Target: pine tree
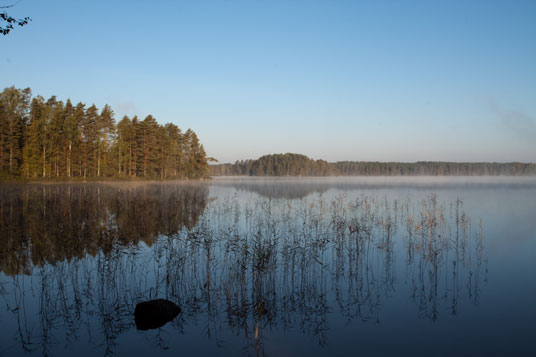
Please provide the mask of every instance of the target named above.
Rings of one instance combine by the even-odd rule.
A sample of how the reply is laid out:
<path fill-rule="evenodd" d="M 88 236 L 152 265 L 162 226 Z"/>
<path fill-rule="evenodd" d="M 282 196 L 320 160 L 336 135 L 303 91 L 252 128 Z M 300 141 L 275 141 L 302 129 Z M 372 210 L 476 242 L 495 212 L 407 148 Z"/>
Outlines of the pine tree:
<path fill-rule="evenodd" d="M 112 109 L 107 105 L 105 105 L 97 119 L 97 144 L 96 142 L 97 150 L 97 177 L 100 177 L 102 172 L 102 166 L 107 166 L 107 153 L 111 145 L 112 140 L 115 133 L 115 126 L 114 113 Z"/>
<path fill-rule="evenodd" d="M 79 177 L 83 176 L 83 170 L 85 154 L 87 149 L 83 140 L 82 126 L 85 119 L 85 115 L 86 111 L 85 104 L 79 102 L 76 106 L 74 112 L 69 133 L 70 133 L 71 155 L 73 164 L 76 163 L 72 168 L 73 174 Z"/>
<path fill-rule="evenodd" d="M 168 135 L 166 128 L 163 126 L 159 125 L 157 131 L 157 137 L 158 157 L 159 161 L 158 166 L 158 176 L 162 179 L 167 179 L 167 172 L 166 168 L 169 157 L 169 153 L 171 149 L 171 141 Z"/>
<path fill-rule="evenodd" d="M 48 155 L 50 151 L 49 144 L 51 114 L 51 108 L 47 105 L 42 97 L 38 96 L 33 99 L 31 103 L 30 116 L 29 124 L 27 129 L 28 135 L 27 143 L 24 149 L 24 157 L 26 161 L 26 177 L 36 177 L 38 176 L 46 177 L 48 172 L 47 165 L 49 159 Z"/>
<path fill-rule="evenodd" d="M 98 126 L 98 116 L 99 118 L 98 110 L 94 104 L 86 110 L 82 123 L 82 140 L 84 169 L 83 170 L 83 177 L 92 176 L 96 176 L 97 170 L 97 146 L 99 145 L 98 138 L 99 133 Z"/>
<path fill-rule="evenodd" d="M 132 123 L 128 116 L 124 116 L 122 120 L 117 124 L 117 138 L 116 147 L 118 163 L 117 162 L 119 176 L 130 176 L 132 173 L 132 149 L 134 133 L 132 129 Z"/>
<path fill-rule="evenodd" d="M 167 123 L 165 127 L 169 141 L 168 161 L 167 165 L 168 175 L 169 176 L 177 178 L 180 177 L 182 178 L 184 173 L 183 154 L 183 136 L 180 129 L 175 125 L 171 123 Z"/>
<path fill-rule="evenodd" d="M 52 112 L 50 122 L 50 133 L 49 137 L 50 141 L 49 146 L 49 154 L 51 170 L 50 171 L 51 176 L 60 177 L 60 167 L 61 157 L 64 146 L 65 135 L 64 134 L 64 124 L 65 119 L 64 106 L 61 101 L 57 101 L 55 95 L 47 101 L 46 105 L 49 106 Z"/>
<path fill-rule="evenodd" d="M 70 100 L 67 100 L 64 110 L 64 126 L 63 130 L 64 136 L 64 146 L 63 148 L 65 160 L 65 176 L 71 177 L 72 173 L 72 161 L 73 144 L 77 143 L 77 139 L 79 136 L 79 124 L 76 120 L 75 109 L 72 104 Z"/>
<path fill-rule="evenodd" d="M 30 89 L 20 90 L 10 87 L 3 90 L 0 94 L 0 171 L 6 171 L 11 175 L 16 175 L 20 174 L 20 169 L 22 165 L 23 153 L 24 137 L 23 133 L 26 120 L 27 120 L 28 108 L 31 93 Z"/>
<path fill-rule="evenodd" d="M 132 129 L 133 133 L 132 148 L 132 172 L 134 177 L 140 176 L 138 169 L 139 167 L 143 167 L 143 132 L 141 124 L 137 116 L 134 116 L 132 120 Z M 141 163 L 139 162 L 141 159 Z"/>
<path fill-rule="evenodd" d="M 156 168 L 158 167 L 158 154 L 157 139 L 158 125 L 156 121 L 153 116 L 149 115 L 142 121 L 141 125 L 142 141 L 142 146 L 141 150 L 143 158 L 143 177 L 153 176 Z"/>
<path fill-rule="evenodd" d="M 185 155 L 187 159 L 186 164 L 186 170 L 188 178 L 197 178 L 204 177 L 208 172 L 208 163 L 206 158 L 206 154 L 202 145 L 201 146 L 197 135 L 190 129 L 188 129 L 185 134 L 186 151 Z"/>

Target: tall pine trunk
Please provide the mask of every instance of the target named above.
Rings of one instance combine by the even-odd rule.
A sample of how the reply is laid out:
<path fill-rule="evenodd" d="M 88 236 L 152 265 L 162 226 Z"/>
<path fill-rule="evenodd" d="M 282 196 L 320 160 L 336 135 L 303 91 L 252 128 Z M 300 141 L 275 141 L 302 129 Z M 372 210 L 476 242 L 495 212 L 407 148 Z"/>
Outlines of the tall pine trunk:
<path fill-rule="evenodd" d="M 71 157 L 72 143 L 73 142 L 69 141 L 68 149 L 67 160 L 67 177 L 71 177 Z"/>
<path fill-rule="evenodd" d="M 12 174 L 12 169 L 13 153 L 13 143 L 10 143 L 10 148 L 9 153 L 10 151 L 9 158 L 9 173 Z"/>
<path fill-rule="evenodd" d="M 162 144 L 161 147 L 161 178 L 163 179 L 165 178 L 164 165 L 164 152 Z"/>
<path fill-rule="evenodd" d="M 147 156 L 146 139 L 145 131 L 144 129 L 143 136 L 143 145 L 144 163 L 144 172 L 143 176 L 146 177 L 147 160 Z"/>
<path fill-rule="evenodd" d="M 132 176 L 132 143 L 130 140 L 129 149 L 129 176 Z"/>
<path fill-rule="evenodd" d="M 46 177 L 46 147 L 44 144 L 43 149 L 43 177 Z"/>

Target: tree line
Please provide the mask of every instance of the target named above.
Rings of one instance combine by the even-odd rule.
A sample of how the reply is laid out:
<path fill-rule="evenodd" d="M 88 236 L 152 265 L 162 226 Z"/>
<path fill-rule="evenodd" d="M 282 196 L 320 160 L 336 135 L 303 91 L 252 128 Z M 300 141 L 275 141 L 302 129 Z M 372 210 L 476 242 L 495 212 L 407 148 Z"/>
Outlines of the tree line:
<path fill-rule="evenodd" d="M 83 103 L 72 104 L 69 99 L 64 103 L 53 96 L 46 100 L 41 96 L 32 97 L 31 89 L 4 88 L 0 95 L 0 178 L 12 178 L 16 177 L 31 178 L 135 178 L 133 177 L 166 179 L 175 178 L 199 178 L 207 176 L 209 168 L 205 151 L 194 131 L 189 129 L 183 133 L 179 127 L 171 123 L 160 125 L 151 114 L 141 120 L 136 116 L 130 118 L 126 115 L 116 124 L 113 111 L 107 104 L 100 111 L 95 105 L 87 106 Z"/>
<path fill-rule="evenodd" d="M 237 161 L 233 164 L 210 165 L 210 175 L 215 176 L 233 176 L 237 175 L 254 176 L 415 176 L 419 175 L 440 176 L 482 176 L 486 175 L 497 176 L 501 175 L 508 176 L 529 176 L 536 175 L 536 164 L 513 162 L 509 163 L 469 162 L 417 162 L 413 163 L 395 162 L 360 162 L 344 161 L 329 163 L 323 160 L 314 160 L 302 154 L 285 153 L 281 154 L 266 155 L 254 160 L 247 160 Z"/>

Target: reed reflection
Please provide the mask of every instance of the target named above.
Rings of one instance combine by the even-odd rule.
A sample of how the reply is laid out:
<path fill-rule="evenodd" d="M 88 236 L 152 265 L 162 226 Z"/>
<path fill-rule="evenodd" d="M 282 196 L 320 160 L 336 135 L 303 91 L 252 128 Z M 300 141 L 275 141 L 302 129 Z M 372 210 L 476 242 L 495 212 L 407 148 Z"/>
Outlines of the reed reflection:
<path fill-rule="evenodd" d="M 48 353 L 59 339 L 68 345 L 84 334 L 93 346 L 104 346 L 104 354 L 119 350 L 118 337 L 136 326 L 132 315 L 138 302 L 155 299 L 166 299 L 179 306 L 182 312 L 167 325 L 183 334 L 200 330 L 215 344 L 240 345 L 240 349 L 251 354 L 264 355 L 266 332 L 294 330 L 308 336 L 321 346 L 329 344 L 329 326 L 342 320 L 348 323 L 382 322 L 382 305 L 391 300 L 402 306 L 410 297 L 416 317 L 437 321 L 444 314 L 457 314 L 459 304 L 478 303 L 481 283 L 486 279 L 482 222 L 477 221 L 477 229 L 473 229 L 473 220 L 465 213 L 462 201 L 439 202 L 433 193 L 423 201 L 395 200 L 363 195 L 326 198 L 321 194 L 298 200 L 264 198 L 242 201 L 235 196 L 225 196 L 209 201 L 200 187 L 189 193 L 173 188 L 120 191 L 114 195 L 96 194 L 84 219 L 73 219 L 70 233 L 90 228 L 73 227 L 88 221 L 95 222 L 94 237 L 110 244 L 104 246 L 84 246 L 79 254 L 66 259 L 51 250 L 46 259 L 26 260 L 22 266 L 37 265 L 33 275 L 16 274 L 2 279 L 2 294 L 18 326 L 18 341 L 24 350 Z M 61 217 L 79 217 L 65 212 L 88 201 L 79 192 L 72 204 L 62 211 Z M 158 332 L 153 338 L 155 347 L 167 348 L 173 339 Z M 34 299 L 25 295 L 30 288 L 38 292 L 38 309 L 28 305 Z M 144 240 L 151 248 L 140 248 L 136 240 Z M 32 329 L 34 316 L 38 316 L 39 329 Z M 17 256 L 35 252 L 29 247 Z M 187 219 L 179 219 L 180 213 L 187 212 Z M 189 202 L 200 198 L 204 203 Z M 80 232 L 73 240 L 79 243 Z M 41 207 L 39 217 L 45 216 Z"/>

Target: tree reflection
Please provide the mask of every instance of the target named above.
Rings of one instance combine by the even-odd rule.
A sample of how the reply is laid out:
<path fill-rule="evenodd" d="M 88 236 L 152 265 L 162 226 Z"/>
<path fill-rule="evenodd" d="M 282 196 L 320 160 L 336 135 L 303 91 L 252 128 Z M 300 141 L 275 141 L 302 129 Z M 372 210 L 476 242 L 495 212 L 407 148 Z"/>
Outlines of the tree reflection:
<path fill-rule="evenodd" d="M 53 264 L 66 260 L 82 259 L 88 254 L 94 257 L 101 251 L 108 255 L 113 254 L 116 250 L 142 241 L 149 246 L 161 235 L 172 235 L 184 228 L 188 229 L 195 226 L 207 203 L 208 189 L 206 185 L 138 184 L 105 184 L 85 185 L 13 185 L 0 189 L 0 234 L 2 238 L 0 249 L 0 269 L 8 275 L 29 274 L 32 266 L 40 266 L 46 263 Z"/>
<path fill-rule="evenodd" d="M 333 183 L 322 182 L 311 178 L 305 179 L 301 179 L 297 182 L 295 178 L 287 178 L 280 177 L 276 178 L 250 178 L 241 180 L 236 178 L 231 180 L 221 179 L 217 179 L 213 184 L 225 187 L 231 187 L 237 191 L 253 192 L 263 197 L 277 199 L 279 198 L 294 199 L 304 198 L 313 193 L 322 193 L 333 187 Z"/>
<path fill-rule="evenodd" d="M 144 300 L 163 299 L 173 301 L 183 312 L 168 325 L 182 333 L 196 326 L 201 326 L 208 339 L 218 343 L 239 338 L 245 353 L 264 355 L 266 332 L 295 330 L 309 336 L 321 346 L 329 344 L 330 320 L 343 318 L 346 323 L 381 323 L 383 304 L 390 299 L 411 300 L 417 316 L 435 321 L 444 313 L 456 314 L 458 304 L 478 303 L 484 258 L 484 240 L 481 221 L 476 232 L 460 201 L 441 203 L 434 194 L 419 202 L 392 200 L 371 196 L 325 198 L 321 193 L 309 199 L 258 198 L 244 202 L 231 195 L 209 201 L 207 186 L 154 185 L 125 188 L 112 186 L 33 186 L 4 192 L 2 203 L 2 231 L 7 247 L 17 247 L 15 252 L 2 247 L 2 268 L 6 275 L 2 280 L 2 291 L 9 310 L 16 318 L 22 349 L 48 354 L 58 340 L 68 346 L 86 335 L 89 344 L 103 347 L 106 355 L 118 349 L 117 338 L 135 326 L 133 316 L 135 306 Z M 154 338 L 154 345 L 167 349 L 169 341 L 161 330 Z M 26 306 L 33 299 L 24 295 L 30 288 L 37 292 L 38 308 Z M 39 330 L 32 330 L 32 313 L 39 317 Z"/>

